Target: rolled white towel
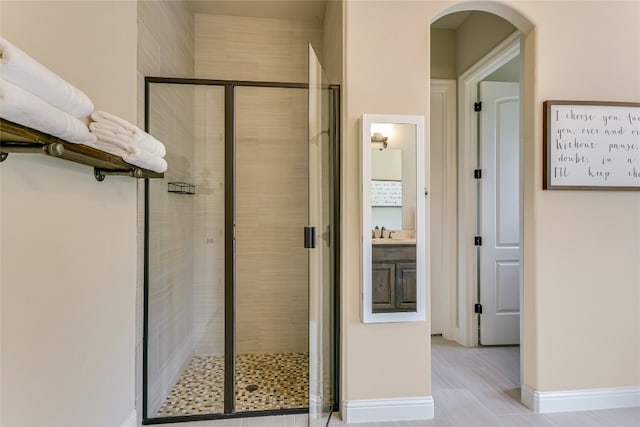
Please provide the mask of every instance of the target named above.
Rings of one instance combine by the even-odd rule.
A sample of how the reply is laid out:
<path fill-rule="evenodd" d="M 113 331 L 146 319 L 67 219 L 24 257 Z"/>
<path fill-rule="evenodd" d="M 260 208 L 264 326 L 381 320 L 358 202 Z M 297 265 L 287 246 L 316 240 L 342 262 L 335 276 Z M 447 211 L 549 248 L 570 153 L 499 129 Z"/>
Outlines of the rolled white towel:
<path fill-rule="evenodd" d="M 124 161 L 133 165 L 146 169 L 161 173 L 166 171 L 168 166 L 166 160 L 158 156 L 135 147 L 132 151 L 127 151 L 122 157 Z"/>
<path fill-rule="evenodd" d="M 60 77 L 45 66 L 41 64 L 5 39 L 0 37 L 0 76 L 5 80 L 19 86 L 57 108 L 77 118 L 87 117 L 94 109 L 94 105 L 86 94 Z"/>
<path fill-rule="evenodd" d="M 138 148 L 160 157 L 166 156 L 166 148 L 164 144 L 149 134 L 138 127 L 123 119 L 110 113 L 103 111 L 95 111 L 91 114 L 91 118 L 96 122 L 90 124 L 92 131 L 103 130 L 111 132 L 118 137 L 124 138 L 125 143 L 131 143 Z"/>
<path fill-rule="evenodd" d="M 12 122 L 38 130 L 73 143 L 93 143 L 98 139 L 92 134 L 84 123 L 65 112 L 54 107 L 40 98 L 13 83 L 0 79 L 0 117 Z"/>

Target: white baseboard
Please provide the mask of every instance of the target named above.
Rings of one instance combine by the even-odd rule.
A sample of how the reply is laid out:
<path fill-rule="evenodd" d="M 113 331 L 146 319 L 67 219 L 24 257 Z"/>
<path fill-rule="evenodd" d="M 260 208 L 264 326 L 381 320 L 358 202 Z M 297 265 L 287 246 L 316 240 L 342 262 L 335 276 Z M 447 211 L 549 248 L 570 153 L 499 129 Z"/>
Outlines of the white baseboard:
<path fill-rule="evenodd" d="M 432 419 L 434 416 L 434 399 L 430 396 L 424 397 L 384 399 L 356 400 L 343 401 L 342 410 L 343 421 L 347 423 L 378 422 L 412 420 L 421 420 Z"/>
<path fill-rule="evenodd" d="M 640 407 L 640 387 L 629 387 L 564 391 L 550 392 L 540 392 L 535 390 L 528 386 L 523 384 L 521 400 L 524 404 L 535 412 L 540 413 L 566 412 L 633 407 Z"/>
<path fill-rule="evenodd" d="M 120 427 L 137 427 L 137 413 L 135 409 L 134 409 L 127 417 Z"/>

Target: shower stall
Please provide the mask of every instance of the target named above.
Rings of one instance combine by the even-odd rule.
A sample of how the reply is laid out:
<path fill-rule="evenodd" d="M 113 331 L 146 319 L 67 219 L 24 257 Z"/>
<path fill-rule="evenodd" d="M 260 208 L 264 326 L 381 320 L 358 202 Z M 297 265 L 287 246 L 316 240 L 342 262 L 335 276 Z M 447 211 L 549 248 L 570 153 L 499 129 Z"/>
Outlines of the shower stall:
<path fill-rule="evenodd" d="M 339 88 L 323 82 L 321 69 L 311 52 L 309 84 L 166 78 L 145 78 L 145 116 L 148 132 L 166 142 L 169 167 L 164 178 L 145 182 L 145 297 L 143 351 L 143 417 L 146 424 L 171 421 L 310 412 L 311 419 L 323 424 L 336 403 L 337 349 L 336 287 L 338 274 L 339 150 Z"/>

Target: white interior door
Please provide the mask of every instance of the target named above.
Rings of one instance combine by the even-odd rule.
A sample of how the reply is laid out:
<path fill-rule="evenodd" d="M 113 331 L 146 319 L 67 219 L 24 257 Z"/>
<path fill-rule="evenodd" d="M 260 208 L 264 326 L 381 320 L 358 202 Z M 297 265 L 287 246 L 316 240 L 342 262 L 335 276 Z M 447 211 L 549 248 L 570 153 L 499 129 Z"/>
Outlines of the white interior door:
<path fill-rule="evenodd" d="M 519 107 L 519 83 L 489 82 L 480 82 L 480 98 L 483 106 L 480 115 L 480 162 L 482 173 L 480 188 L 480 234 L 482 241 L 480 248 L 480 302 L 482 306 L 482 313 L 480 317 L 480 345 L 498 345 L 519 344 L 520 332 L 520 271 L 521 267 L 520 250 L 520 202 Z"/>

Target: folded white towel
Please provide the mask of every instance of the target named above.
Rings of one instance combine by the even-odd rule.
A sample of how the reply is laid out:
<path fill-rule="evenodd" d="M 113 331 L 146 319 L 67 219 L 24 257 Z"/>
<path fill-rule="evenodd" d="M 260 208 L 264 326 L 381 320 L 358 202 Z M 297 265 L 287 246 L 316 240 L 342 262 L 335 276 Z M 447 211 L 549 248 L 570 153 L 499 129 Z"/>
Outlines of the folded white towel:
<path fill-rule="evenodd" d="M 164 144 L 138 127 L 119 117 L 104 111 L 95 111 L 91 114 L 91 118 L 96 122 L 91 123 L 90 127 L 93 132 L 100 132 L 109 133 L 111 137 L 122 139 L 124 144 L 130 144 L 138 148 L 160 157 L 166 156 L 166 148 Z"/>
<path fill-rule="evenodd" d="M 140 128 L 133 124 L 113 114 L 103 111 L 97 110 L 92 113 L 91 116 L 94 121 L 101 123 L 105 123 L 109 124 L 113 127 L 117 127 L 130 132 L 135 133 L 142 130 Z"/>
<path fill-rule="evenodd" d="M 139 167 L 161 173 L 166 171 L 168 166 L 167 163 L 163 158 L 135 147 L 132 151 L 127 151 L 122 157 L 126 162 Z"/>
<path fill-rule="evenodd" d="M 73 143 L 92 143 L 96 141 L 96 136 L 90 133 L 86 125 L 76 118 L 52 106 L 37 96 L 10 82 L 0 79 L 0 117 L 12 122 L 38 130 Z"/>
<path fill-rule="evenodd" d="M 127 152 L 127 151 L 119 147 L 107 142 L 102 141 L 99 139 L 93 143 L 89 143 L 83 144 L 93 148 L 109 153 L 122 158 Z"/>
<path fill-rule="evenodd" d="M 94 121 L 90 123 L 90 130 L 94 132 L 102 132 L 110 134 L 114 136 L 123 137 L 133 140 L 133 133 L 124 129 L 118 125 Z"/>
<path fill-rule="evenodd" d="M 3 79 L 23 88 L 55 107 L 77 118 L 86 117 L 95 109 L 88 95 L 69 83 L 5 39 L 0 37 L 0 75 Z"/>
<path fill-rule="evenodd" d="M 133 151 L 133 144 L 125 137 L 120 137 L 116 134 L 107 131 L 95 129 L 94 122 L 92 122 L 89 127 L 92 133 L 101 141 L 115 146 L 124 151 Z"/>

